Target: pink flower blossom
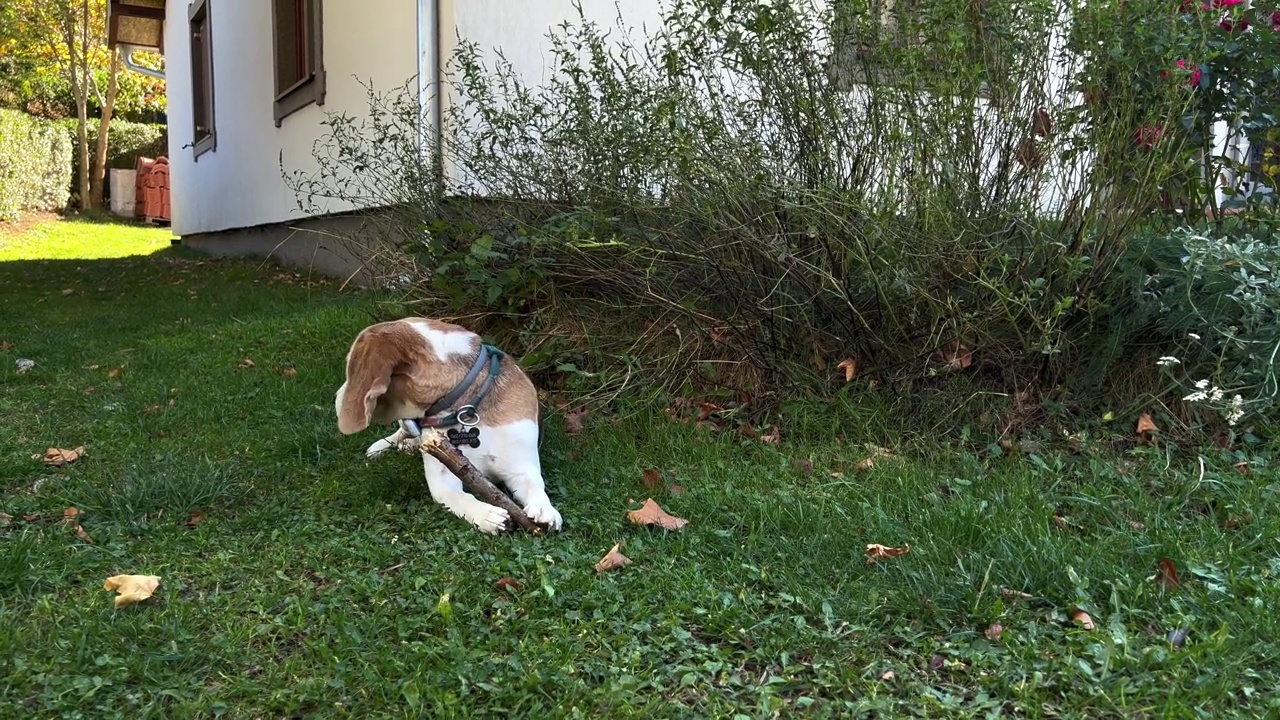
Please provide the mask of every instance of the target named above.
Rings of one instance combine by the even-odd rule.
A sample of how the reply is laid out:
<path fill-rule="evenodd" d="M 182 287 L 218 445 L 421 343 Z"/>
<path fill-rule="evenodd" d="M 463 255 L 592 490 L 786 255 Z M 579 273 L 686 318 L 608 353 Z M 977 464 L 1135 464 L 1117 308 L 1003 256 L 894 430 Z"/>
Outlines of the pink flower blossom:
<path fill-rule="evenodd" d="M 1136 144 L 1140 147 L 1147 150 L 1153 149 L 1163 138 L 1167 134 L 1163 128 L 1156 126 L 1142 126 L 1136 131 L 1134 139 Z"/>
<path fill-rule="evenodd" d="M 1186 70 L 1193 67 L 1190 77 L 1187 84 L 1193 88 L 1199 85 L 1201 77 L 1201 71 L 1199 67 L 1194 65 L 1189 64 L 1185 59 L 1177 59 L 1176 66 L 1180 69 Z"/>

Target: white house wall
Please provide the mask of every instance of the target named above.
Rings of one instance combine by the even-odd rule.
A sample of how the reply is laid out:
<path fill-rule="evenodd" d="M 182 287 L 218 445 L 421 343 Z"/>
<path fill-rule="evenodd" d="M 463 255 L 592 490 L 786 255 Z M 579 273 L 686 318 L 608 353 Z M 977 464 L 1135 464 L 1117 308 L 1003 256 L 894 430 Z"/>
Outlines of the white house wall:
<path fill-rule="evenodd" d="M 168 107 L 172 224 L 175 234 L 184 235 L 260 225 L 304 217 L 280 172 L 281 153 L 286 169 L 313 169 L 312 142 L 321 136 L 325 111 L 367 115 L 365 89 L 356 81 L 374 79 L 377 88 L 403 84 L 417 73 L 417 12 L 413 0 L 328 0 L 323 6 L 323 61 L 327 76 L 324 106 L 310 105 L 284 118 L 278 129 L 273 118 L 274 78 L 271 3 L 266 0 L 207 0 L 212 35 L 216 148 L 194 159 L 190 146 L 193 132 L 187 1 L 169 0 L 166 10 L 165 50 L 169 88 Z M 330 212 L 349 208 L 332 205 Z"/>

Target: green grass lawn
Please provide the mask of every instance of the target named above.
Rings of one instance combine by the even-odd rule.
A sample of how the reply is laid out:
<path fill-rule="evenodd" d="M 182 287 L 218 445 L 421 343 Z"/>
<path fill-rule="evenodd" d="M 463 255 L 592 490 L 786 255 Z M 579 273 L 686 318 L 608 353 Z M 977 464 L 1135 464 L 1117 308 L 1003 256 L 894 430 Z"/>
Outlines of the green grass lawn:
<path fill-rule="evenodd" d="M 1280 713 L 1280 519 L 1273 444 L 1252 446 L 1245 475 L 1223 454 L 1204 451 L 1203 463 L 1160 447 L 1002 456 L 916 441 L 892 448 L 902 456 L 858 473 L 866 441 L 893 441 L 875 396 L 789 410 L 785 442 L 776 446 L 669 421 L 660 408 L 638 408 L 616 422 L 595 416 L 573 437 L 554 414 L 544 422 L 543 454 L 550 495 L 566 518 L 563 534 L 484 537 L 429 500 L 417 458 L 399 455 L 366 462 L 362 452 L 380 429 L 344 438 L 336 429 L 332 400 L 350 338 L 372 319 L 373 299 L 252 262 L 214 261 L 169 248 L 167 230 L 65 222 L 35 227 L 0 251 L 0 531 L 0 717 L 809 717 L 1260 717 Z M 102 582 L 115 574 L 155 574 L 163 578 L 154 598 L 117 610 Z M 690 524 L 677 533 L 630 525 L 624 511 L 649 495 Z M 84 445 L 88 455 L 62 468 L 47 467 L 31 455 Z M 619 541 L 632 565 L 599 575 L 592 565 Z M 868 565 L 867 543 L 911 547 L 907 555 Z M 647 467 L 685 488 L 681 494 L 645 489 Z M 1178 570 L 1176 588 L 1158 582 L 1163 557 Z M 60 518 L 74 506 L 88 541 Z M 1077 607 L 1091 615 L 1093 630 L 1071 620 Z M 20 357 L 37 363 L 19 374 Z"/>

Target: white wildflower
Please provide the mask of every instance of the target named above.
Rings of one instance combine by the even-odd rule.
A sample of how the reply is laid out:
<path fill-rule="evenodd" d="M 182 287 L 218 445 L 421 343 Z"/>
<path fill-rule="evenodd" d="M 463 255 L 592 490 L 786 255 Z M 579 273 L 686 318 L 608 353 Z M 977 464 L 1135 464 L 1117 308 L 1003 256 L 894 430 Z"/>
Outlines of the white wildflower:
<path fill-rule="evenodd" d="M 1210 401 L 1214 403 L 1222 402 L 1221 401 L 1223 397 L 1223 392 L 1220 388 L 1214 387 L 1210 393 Z"/>
<path fill-rule="evenodd" d="M 1208 394 L 1203 391 L 1196 391 L 1184 397 L 1183 400 L 1189 402 L 1200 402 L 1206 400 Z"/>
<path fill-rule="evenodd" d="M 1235 426 L 1244 415 L 1243 406 L 1243 400 L 1241 395 L 1237 394 L 1233 396 L 1228 414 L 1226 418 L 1229 426 Z"/>
<path fill-rule="evenodd" d="M 1155 362 L 1159 366 L 1169 366 L 1181 363 L 1176 357 L 1170 356 L 1162 356 Z"/>
<path fill-rule="evenodd" d="M 1209 386 L 1209 382 L 1206 378 L 1195 382 L 1195 387 L 1202 390 L 1207 388 Z"/>

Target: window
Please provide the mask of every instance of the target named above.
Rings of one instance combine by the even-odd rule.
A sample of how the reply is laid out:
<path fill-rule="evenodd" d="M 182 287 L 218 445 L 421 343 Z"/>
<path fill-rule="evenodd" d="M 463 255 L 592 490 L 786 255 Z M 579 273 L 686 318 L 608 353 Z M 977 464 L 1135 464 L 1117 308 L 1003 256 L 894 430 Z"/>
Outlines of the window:
<path fill-rule="evenodd" d="M 325 74 L 323 69 L 321 0 L 272 0 L 275 79 L 274 120 L 278 128 L 283 118 L 312 103 L 323 106 L 325 93 Z"/>
<path fill-rule="evenodd" d="M 195 159 L 206 152 L 214 150 L 216 146 L 216 133 L 214 119 L 214 92 L 212 47 L 208 6 L 208 0 L 196 0 L 189 5 L 189 23 L 191 72 L 193 99 L 194 138 L 192 143 Z"/>

